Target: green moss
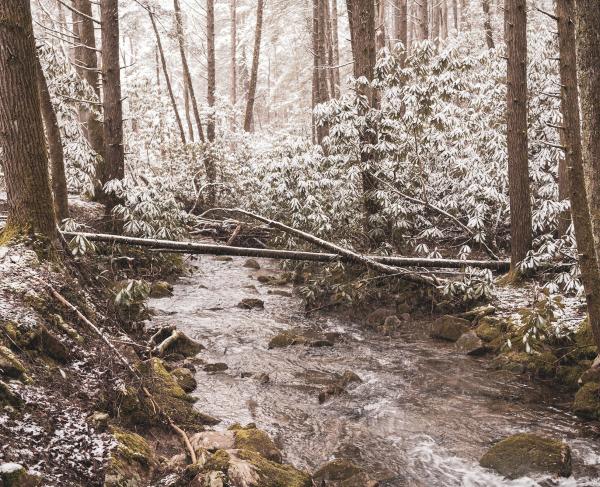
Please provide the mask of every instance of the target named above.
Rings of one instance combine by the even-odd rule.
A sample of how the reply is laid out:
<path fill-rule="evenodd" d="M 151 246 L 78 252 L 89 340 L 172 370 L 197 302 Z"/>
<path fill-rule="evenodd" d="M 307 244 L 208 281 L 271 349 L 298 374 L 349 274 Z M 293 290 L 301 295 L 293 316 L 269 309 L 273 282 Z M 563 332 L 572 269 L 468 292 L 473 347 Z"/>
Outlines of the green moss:
<path fill-rule="evenodd" d="M 69 337 L 79 343 L 83 343 L 84 339 L 69 323 L 65 322 L 61 315 L 57 314 L 53 314 L 50 318 L 53 325 L 60 329 L 64 333 Z"/>
<path fill-rule="evenodd" d="M 204 471 L 218 471 L 226 473 L 229 467 L 230 460 L 230 456 L 228 452 L 224 450 L 217 450 L 207 461 L 204 467 Z"/>
<path fill-rule="evenodd" d="M 145 466 L 149 466 L 154 463 L 153 454 L 146 440 L 138 434 L 120 429 L 114 427 L 113 431 L 113 435 L 118 443 L 117 447 L 117 451 L 123 460 L 130 462 L 131 461 L 135 461 Z"/>
<path fill-rule="evenodd" d="M 157 464 L 155 457 L 146 440 L 138 434 L 117 428 L 113 428 L 112 433 L 117 443 L 116 447 L 112 452 L 106 467 L 106 473 L 104 487 L 141 487 L 148 484 L 148 480 L 150 479 Z"/>
<path fill-rule="evenodd" d="M 243 428 L 236 425 L 230 428 L 234 430 L 235 448 L 250 450 L 258 453 L 269 460 L 279 463 L 282 461 L 282 456 L 280 451 L 267 433 L 257 428 L 253 423 Z"/>
<path fill-rule="evenodd" d="M 7 404 L 14 407 L 19 407 L 22 405 L 22 401 L 20 397 L 13 393 L 6 383 L 0 380 L 0 406 Z"/>
<path fill-rule="evenodd" d="M 574 337 L 576 348 L 573 353 L 573 358 L 577 360 L 588 359 L 594 359 L 598 353 L 590 323 L 587 317 L 581 324 Z"/>
<path fill-rule="evenodd" d="M 491 320 L 487 319 L 482 319 L 479 324 L 475 331 L 478 337 L 482 340 L 489 343 L 501 337 L 502 332 L 499 326 Z"/>
<path fill-rule="evenodd" d="M 579 389 L 575 396 L 573 407 L 574 413 L 582 417 L 593 419 L 600 419 L 600 383 L 596 382 L 587 382 Z"/>
<path fill-rule="evenodd" d="M 283 465 L 270 461 L 253 451 L 249 450 L 239 450 L 237 454 L 239 458 L 248 462 L 254 467 L 260 478 L 260 487 L 312 487 L 313 483 L 309 475 L 288 465 Z"/>
<path fill-rule="evenodd" d="M 349 461 L 340 459 L 336 459 L 322 466 L 314 473 L 313 478 L 318 482 L 320 481 L 324 482 L 329 481 L 341 481 L 350 479 L 362 473 L 364 471 Z"/>
<path fill-rule="evenodd" d="M 496 368 L 510 371 L 516 373 L 522 373 L 527 372 L 536 377 L 541 378 L 550 378 L 554 377 L 558 360 L 555 355 L 548 351 L 540 353 L 530 353 L 515 351 L 509 351 L 500 355 L 494 359 L 493 364 Z"/>
<path fill-rule="evenodd" d="M 570 366 L 562 365 L 557 368 L 556 373 L 556 378 L 559 384 L 563 385 L 570 390 L 577 390 L 579 386 L 578 382 L 580 378 L 584 371 L 581 367 L 575 366 Z"/>
<path fill-rule="evenodd" d="M 521 433 L 512 436 L 501 441 L 495 445 L 481 458 L 480 463 L 483 467 L 494 469 L 503 475 L 512 479 L 533 473 L 549 473 L 567 477 L 572 473 L 570 448 L 561 441 L 541 437 L 536 435 Z"/>
<path fill-rule="evenodd" d="M 0 373 L 8 377 L 19 379 L 25 374 L 26 370 L 24 366 L 14 354 L 6 347 L 0 345 Z"/>
<path fill-rule="evenodd" d="M 304 337 L 295 333 L 288 331 L 286 331 L 275 336 L 271 339 L 268 345 L 268 349 L 278 348 L 282 348 L 295 345 L 302 345 L 307 343 L 307 339 Z"/>

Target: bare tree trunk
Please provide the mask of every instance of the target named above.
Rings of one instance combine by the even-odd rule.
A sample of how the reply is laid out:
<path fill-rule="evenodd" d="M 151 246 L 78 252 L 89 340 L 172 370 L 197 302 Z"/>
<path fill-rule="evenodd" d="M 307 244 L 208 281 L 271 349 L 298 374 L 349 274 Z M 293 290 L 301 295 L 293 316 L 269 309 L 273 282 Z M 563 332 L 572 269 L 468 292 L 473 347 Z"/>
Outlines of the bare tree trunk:
<path fill-rule="evenodd" d="M 438 0 L 433 0 L 432 6 L 431 31 L 431 39 L 437 44 L 439 43 L 440 37 L 441 10 L 440 6 L 437 3 Z"/>
<path fill-rule="evenodd" d="M 123 180 L 124 174 L 123 116 L 119 56 L 119 25 L 118 0 L 103 0 L 100 7 L 102 27 L 102 70 L 103 86 L 104 138 L 105 146 L 104 151 L 106 171 L 102 180 L 103 185 L 112 179 Z M 112 209 L 118 202 L 114 195 L 106 196 L 104 202 L 108 209 Z"/>
<path fill-rule="evenodd" d="M 459 27 L 458 6 L 458 0 L 452 0 L 453 21 L 453 26 L 455 31 L 457 32 L 459 31 Z"/>
<path fill-rule="evenodd" d="M 526 6 L 526 0 L 506 0 L 505 5 L 505 35 L 507 47 L 507 135 L 509 187 L 511 222 L 511 259 L 513 268 L 524 259 L 527 253 L 532 248 L 532 222 L 528 164 L 527 105 L 527 59 L 526 26 L 527 19 Z"/>
<path fill-rule="evenodd" d="M 159 32 L 156 23 L 153 12 L 149 9 L 148 12 L 155 35 L 157 47 L 162 67 L 167 89 L 173 110 L 180 135 L 181 142 L 185 145 L 187 143 L 184 129 L 175 97 L 174 95 L 166 61 Z"/>
<path fill-rule="evenodd" d="M 262 31 L 264 8 L 264 0 L 257 0 L 255 40 L 252 66 L 248 94 L 244 123 L 244 129 L 246 132 L 250 132 L 252 128 L 253 116 L 257 84 L 258 72 L 260 53 L 260 49 L 262 37 Z"/>
<path fill-rule="evenodd" d="M 3 0 L 0 4 L 0 147 L 1 161 L 4 169 L 8 204 L 8 219 L 3 233 L 7 237 L 18 234 L 37 233 L 53 242 L 57 241 L 58 236 L 49 180 L 48 167 L 39 97 L 36 84 L 37 74 L 35 44 L 29 0 Z"/>
<path fill-rule="evenodd" d="M 416 39 L 420 41 L 428 40 L 429 36 L 429 19 L 428 4 L 428 0 L 413 0 L 415 1 L 417 17 L 416 32 Z"/>
<path fill-rule="evenodd" d="M 330 10 L 329 0 L 323 0 L 322 3 L 324 26 L 325 24 L 325 46 L 327 70 L 326 70 L 325 75 L 328 86 L 328 98 L 330 99 L 335 97 L 336 84 L 335 75 L 333 71 L 334 62 L 334 58 L 332 36 L 332 26 Z"/>
<path fill-rule="evenodd" d="M 184 82 L 187 86 L 190 97 L 193 112 L 196 123 L 199 138 L 201 142 L 205 142 L 205 137 L 194 89 L 185 51 L 185 40 L 179 0 L 174 0 L 174 6 L 177 35 L 184 78 Z"/>
<path fill-rule="evenodd" d="M 408 23 L 407 0 L 395 0 L 394 7 L 394 15 L 395 37 L 397 41 L 401 42 L 406 50 L 408 50 Z"/>
<path fill-rule="evenodd" d="M 493 33 L 491 21 L 490 0 L 482 0 L 482 5 L 484 16 L 484 27 L 486 42 L 488 49 L 494 49 L 495 45 L 493 38 Z"/>
<path fill-rule="evenodd" d="M 375 7 L 372 0 L 347 0 L 352 49 L 354 60 L 354 78 L 365 77 L 368 81 L 373 81 L 376 58 L 375 21 Z M 371 131 L 364 131 L 360 136 L 360 154 L 362 170 L 361 176 L 362 180 L 363 202 L 365 214 L 364 219 L 365 233 L 374 235 L 377 242 L 380 237 L 379 230 L 373 221 L 382 209 L 375 195 L 378 186 L 372 169 L 367 169 L 373 162 L 371 153 L 364 148 L 373 145 L 376 141 L 376 135 Z M 361 88 L 361 94 L 366 95 L 370 107 L 378 108 L 379 102 L 376 91 L 372 88 Z"/>
<path fill-rule="evenodd" d="M 588 205 L 583 163 L 578 90 L 577 85 L 577 67 L 575 26 L 573 20 L 575 13 L 575 0 L 556 0 L 556 12 L 558 19 L 561 89 L 561 109 L 563 116 L 566 166 L 569 172 L 568 177 L 571 199 L 571 209 L 578 252 L 581 277 L 585 290 L 590 324 L 596 345 L 600 351 L 600 272 L 594 239 L 590 210 Z"/>
<path fill-rule="evenodd" d="M 41 112 L 47 140 L 51 171 L 51 183 L 54 202 L 54 206 L 55 214 L 59 222 L 69 217 L 68 200 L 68 193 L 65 172 L 64 155 L 60 131 L 45 77 L 39 59 L 36 59 L 37 69 L 37 84 L 40 101 Z"/>
<path fill-rule="evenodd" d="M 190 101 L 190 96 L 188 88 L 186 83 L 184 81 L 183 85 L 184 91 L 184 110 L 189 138 L 192 143 L 195 141 L 192 119 L 191 120 Z"/>
<path fill-rule="evenodd" d="M 237 0 L 230 0 L 231 43 L 230 50 L 230 58 L 231 62 L 230 69 L 230 101 L 233 106 L 237 103 Z"/>
<path fill-rule="evenodd" d="M 215 124 L 214 111 L 215 101 L 216 79 L 215 46 L 215 28 L 214 5 L 214 0 L 206 0 L 207 30 L 207 98 L 208 105 L 211 110 L 207 123 L 207 135 L 208 141 L 213 142 L 215 138 Z"/>
<path fill-rule="evenodd" d="M 337 2 L 339 0 L 331 0 L 331 15 L 332 37 L 333 63 L 332 73 L 334 82 L 334 97 L 339 98 L 341 93 L 340 92 L 341 81 L 339 63 L 340 65 L 339 48 L 338 7 Z"/>
<path fill-rule="evenodd" d="M 576 6 L 576 16 L 577 64 L 579 75 L 579 88 L 582 117 L 583 162 L 587 177 L 593 228 L 596 248 L 600 250 L 600 6 L 597 1 L 585 0 L 578 0 Z"/>
<path fill-rule="evenodd" d="M 385 14 L 385 0 L 376 0 L 377 11 L 376 30 L 376 47 L 378 51 L 384 48 L 386 44 Z"/>
<path fill-rule="evenodd" d="M 440 10 L 441 12 L 440 33 L 443 40 L 447 39 L 448 35 L 448 9 L 447 0 L 440 0 L 442 1 Z"/>

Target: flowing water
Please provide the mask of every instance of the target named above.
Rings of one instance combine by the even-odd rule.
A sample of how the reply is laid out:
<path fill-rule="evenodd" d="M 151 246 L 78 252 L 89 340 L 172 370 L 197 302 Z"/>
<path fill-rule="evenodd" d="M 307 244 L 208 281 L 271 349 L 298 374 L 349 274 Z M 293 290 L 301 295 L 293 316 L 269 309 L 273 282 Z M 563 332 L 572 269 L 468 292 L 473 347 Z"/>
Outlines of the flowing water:
<path fill-rule="evenodd" d="M 207 257 L 202 259 L 193 275 L 179 280 L 172 298 L 153 300 L 150 305 L 158 312 L 153 323 L 176 323 L 181 330 L 206 346 L 200 357 L 208 363 L 226 363 L 229 370 L 211 375 L 198 366 L 197 406 L 200 410 L 221 419 L 220 429 L 235 423 L 255 423 L 270 434 L 282 448 L 287 462 L 311 471 L 333 458 L 349 459 L 366 469 L 385 486 L 600 486 L 600 441 L 587 426 L 568 413 L 568 398 L 559 397 L 507 374 L 486 369 L 487 360 L 467 357 L 456 352 L 452 344 L 436 342 L 426 337 L 427 322 L 412 322 L 393 339 L 374 333 L 349 320 L 315 315 L 306 318 L 300 298 L 272 294 L 273 288 L 259 283 L 255 278 L 262 272 L 277 273 L 276 263 L 260 261 L 263 270 L 255 271 L 243 267 L 244 258 L 226 262 Z M 533 432 L 564 439 L 572 447 L 574 474 L 570 479 L 526 478 L 510 481 L 479 467 L 478 460 L 494 441 L 518 432 Z M 275 334 L 293 328 L 342 333 L 333 347 L 314 348 L 298 346 L 268 350 L 267 344 Z M 361 377 L 362 383 L 349 387 L 346 393 L 319 404 L 318 394 L 334 375 L 350 369 Z M 259 298 L 265 301 L 265 310 L 243 310 L 235 306 L 242 298 Z M 247 376 L 249 372 L 269 374 L 268 383 Z"/>

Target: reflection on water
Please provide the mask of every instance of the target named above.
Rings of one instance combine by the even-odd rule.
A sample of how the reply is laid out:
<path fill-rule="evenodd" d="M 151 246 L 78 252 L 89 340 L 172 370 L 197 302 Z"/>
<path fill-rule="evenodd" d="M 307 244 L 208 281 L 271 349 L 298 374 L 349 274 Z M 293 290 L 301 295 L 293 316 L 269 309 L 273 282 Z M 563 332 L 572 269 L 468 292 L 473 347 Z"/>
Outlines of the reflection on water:
<path fill-rule="evenodd" d="M 207 362 L 225 362 L 229 368 L 224 373 L 208 374 L 198 369 L 198 409 L 223 420 L 219 427 L 225 428 L 233 423 L 255 423 L 270 433 L 283 449 L 287 461 L 298 467 L 313 470 L 321 464 L 334 458 L 347 458 L 368 469 L 388 486 L 600 486 L 600 444 L 581 433 L 585 426 L 562 409 L 549 406 L 565 400 L 501 373 L 485 370 L 486 359 L 475 359 L 458 354 L 451 345 L 430 341 L 424 331 L 428 323 L 413 322 L 392 339 L 363 329 L 358 324 L 325 317 L 305 317 L 299 298 L 269 294 L 273 288 L 260 284 L 255 277 L 264 272 L 243 268 L 243 258 L 224 263 L 208 257 L 202 259 L 194 276 L 180 281 L 172 298 L 152 301 L 151 305 L 158 313 L 153 322 L 174 322 L 185 332 L 207 346 L 200 356 Z M 510 482 L 479 467 L 477 461 L 493 442 L 519 431 L 535 432 L 565 439 L 574 451 L 574 478 L 557 480 L 524 478 Z M 300 346 L 269 350 L 267 344 L 273 335 L 292 328 L 342 332 L 334 347 L 312 348 Z M 348 388 L 348 392 L 319 405 L 318 394 L 327 382 L 348 369 L 360 376 L 363 382 Z M 246 297 L 257 297 L 265 301 L 264 311 L 238 309 L 235 304 Z M 246 376 L 251 372 L 269 374 L 267 383 Z M 261 265 L 270 272 L 277 272 L 274 263 L 262 260 Z"/>

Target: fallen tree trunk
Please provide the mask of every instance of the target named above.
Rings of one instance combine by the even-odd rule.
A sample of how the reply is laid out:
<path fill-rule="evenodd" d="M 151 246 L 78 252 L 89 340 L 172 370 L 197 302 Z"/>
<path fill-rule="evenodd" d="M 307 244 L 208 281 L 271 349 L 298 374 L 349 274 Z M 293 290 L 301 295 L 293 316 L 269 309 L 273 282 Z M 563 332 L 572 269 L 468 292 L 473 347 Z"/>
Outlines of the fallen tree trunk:
<path fill-rule="evenodd" d="M 356 262 L 356 259 L 333 253 L 323 253 L 253 248 L 233 247 L 221 245 L 150 239 L 104 234 L 68 232 L 62 232 L 67 239 L 81 236 L 92 242 L 101 242 L 145 247 L 166 252 L 182 252 L 191 254 L 250 257 L 319 262 L 325 263 L 339 260 L 343 262 Z M 399 267 L 448 268 L 457 269 L 467 267 L 483 268 L 498 271 L 507 271 L 510 266 L 509 261 L 464 260 L 452 259 L 435 259 L 370 255 L 365 257 L 382 265 L 392 267 L 394 274 L 399 273 Z"/>

